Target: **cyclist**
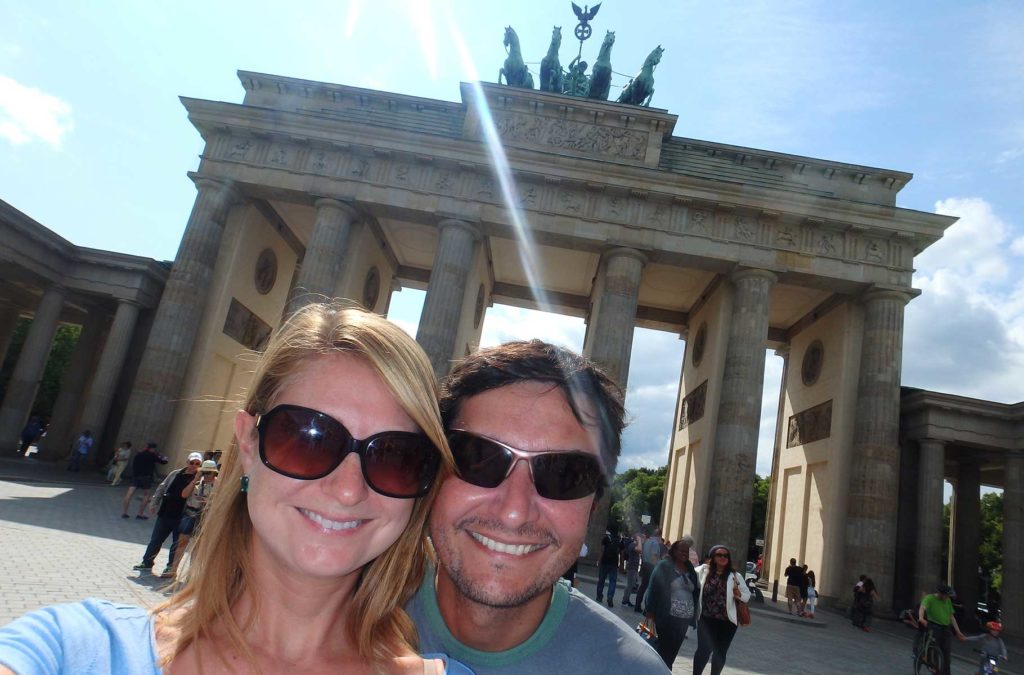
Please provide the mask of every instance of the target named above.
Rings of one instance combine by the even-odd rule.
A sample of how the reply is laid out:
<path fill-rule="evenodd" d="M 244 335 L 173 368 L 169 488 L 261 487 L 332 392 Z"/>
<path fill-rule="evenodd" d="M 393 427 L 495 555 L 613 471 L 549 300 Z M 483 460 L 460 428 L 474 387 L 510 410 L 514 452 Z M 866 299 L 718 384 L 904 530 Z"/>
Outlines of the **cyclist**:
<path fill-rule="evenodd" d="M 931 630 L 935 640 L 943 656 L 942 675 L 949 675 L 951 642 L 950 637 L 950 627 L 959 640 L 964 641 L 966 638 L 960 630 L 953 613 L 953 606 L 950 596 L 953 589 L 945 583 L 938 583 L 934 593 L 926 595 L 919 606 L 917 618 L 922 630 Z M 921 641 L 920 638 L 915 645 L 915 652 Z"/>
<path fill-rule="evenodd" d="M 1001 629 L 1001 624 L 996 621 L 988 621 L 985 625 L 986 633 L 975 636 L 966 637 L 967 641 L 980 643 L 981 660 L 979 666 L 979 672 L 983 672 L 984 667 L 990 657 L 997 659 L 1009 660 L 1005 645 L 1000 637 Z"/>

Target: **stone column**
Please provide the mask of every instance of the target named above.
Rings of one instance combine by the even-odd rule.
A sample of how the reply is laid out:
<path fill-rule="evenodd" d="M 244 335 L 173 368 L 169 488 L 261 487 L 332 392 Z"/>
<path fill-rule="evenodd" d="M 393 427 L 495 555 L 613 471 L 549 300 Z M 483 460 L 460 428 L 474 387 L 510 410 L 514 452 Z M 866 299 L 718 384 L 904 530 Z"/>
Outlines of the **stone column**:
<path fill-rule="evenodd" d="M 416 338 L 427 354 L 438 378 L 446 377 L 451 367 L 457 334 L 460 324 L 467 281 L 473 262 L 474 247 L 479 237 L 477 229 L 469 223 L 460 220 L 448 219 L 439 223 L 440 237 L 432 269 Z"/>
<path fill-rule="evenodd" d="M 18 307 L 6 304 L 0 304 L 0 365 L 4 360 L 20 316 L 20 311 Z"/>
<path fill-rule="evenodd" d="M 29 417 L 58 325 L 66 291 L 62 286 L 51 286 L 45 290 L 30 327 L 7 387 L 3 402 L 0 406 L 0 453 L 13 453 L 17 450 L 21 432 Z"/>
<path fill-rule="evenodd" d="M 131 300 L 120 300 L 106 341 L 99 359 L 91 385 L 86 395 L 80 426 L 84 429 L 91 429 L 98 442 L 102 440 L 110 408 L 131 343 L 139 312 L 139 306 Z M 100 462 L 107 460 L 107 450 L 94 447 L 94 457 Z"/>
<path fill-rule="evenodd" d="M 909 299 L 906 294 L 894 291 L 871 291 L 862 300 L 864 311 L 863 334 L 854 424 L 846 528 L 846 586 L 852 587 L 859 574 L 866 574 L 875 582 L 880 598 L 880 608 L 890 608 L 893 593 L 899 480 L 899 454 L 898 437 L 904 308 Z"/>
<path fill-rule="evenodd" d="M 936 584 L 944 579 L 944 572 L 941 568 L 942 550 L 946 543 L 943 536 L 943 492 L 945 445 L 942 441 L 931 439 L 920 439 L 919 444 L 919 455 L 917 493 L 916 557 L 915 562 L 913 602 L 917 603 L 924 594 L 932 592 Z"/>
<path fill-rule="evenodd" d="M 641 277 L 647 258 L 641 251 L 620 247 L 608 250 L 603 255 L 600 280 L 592 299 L 593 307 L 582 353 L 604 369 L 609 376 L 626 391 Z M 586 539 L 591 559 L 596 560 L 601 552 L 600 542 L 606 530 L 612 490 L 608 489 L 597 503 L 592 514 Z M 609 467 L 611 481 L 616 467 Z"/>
<path fill-rule="evenodd" d="M 198 194 L 153 322 L 150 334 L 126 409 L 118 438 L 138 444 L 152 440 L 160 444 L 165 442 L 186 371 L 206 304 L 228 212 L 237 199 L 229 184 L 201 177 L 197 182 Z"/>
<path fill-rule="evenodd" d="M 286 315 L 289 315 L 307 304 L 320 301 L 324 297 L 331 298 L 335 295 L 345 261 L 346 250 L 356 212 L 350 205 L 331 199 L 320 199 L 315 202 L 316 218 L 311 238 L 300 266 Z"/>
<path fill-rule="evenodd" d="M 90 314 L 82 324 L 79 336 L 68 365 L 61 377 L 60 388 L 46 433 L 39 443 L 38 459 L 52 461 L 61 460 L 68 456 L 72 439 L 77 438 L 82 429 L 75 429 L 76 415 L 79 409 L 83 392 L 96 362 L 96 355 L 104 329 L 104 315 Z M 92 429 L 93 435 L 98 438 L 97 429 Z"/>
<path fill-rule="evenodd" d="M 609 376 L 626 390 L 641 276 L 648 258 L 642 252 L 628 248 L 615 248 L 603 253 L 601 280 L 596 297 L 592 298 L 593 311 L 584 346 L 584 354 L 602 367 Z"/>
<path fill-rule="evenodd" d="M 732 312 L 728 332 L 717 424 L 714 443 L 708 508 L 704 538 L 705 547 L 719 543 L 727 545 L 733 553 L 735 563 L 742 566 L 747 560 L 748 545 L 765 364 L 771 289 L 777 278 L 773 273 L 762 270 L 743 270 L 732 274 L 733 299 Z"/>
<path fill-rule="evenodd" d="M 1003 550 L 1002 567 L 1004 571 L 1001 596 L 1001 615 L 1004 631 L 1009 635 L 1019 638 L 1024 637 L 1024 580 L 1019 572 L 1024 569 L 1024 449 L 1019 451 L 1007 453 L 1004 480 L 1003 507 Z"/>
<path fill-rule="evenodd" d="M 953 586 L 960 601 L 966 610 L 962 618 L 961 630 L 975 629 L 977 624 L 973 609 L 976 608 L 979 594 L 979 556 L 981 516 L 980 507 L 980 465 L 975 461 L 960 461 L 957 477 L 957 493 L 956 508 L 952 515 L 956 522 L 956 536 L 952 554 L 954 561 Z"/>

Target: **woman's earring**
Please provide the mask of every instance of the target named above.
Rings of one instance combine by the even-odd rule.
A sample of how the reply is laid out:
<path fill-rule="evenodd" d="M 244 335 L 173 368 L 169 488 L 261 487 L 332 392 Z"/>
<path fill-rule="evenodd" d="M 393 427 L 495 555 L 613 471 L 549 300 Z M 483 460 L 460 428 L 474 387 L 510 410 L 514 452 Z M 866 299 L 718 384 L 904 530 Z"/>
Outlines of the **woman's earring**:
<path fill-rule="evenodd" d="M 249 479 L 248 475 L 242 475 L 240 479 L 240 492 L 244 494 L 249 491 Z"/>

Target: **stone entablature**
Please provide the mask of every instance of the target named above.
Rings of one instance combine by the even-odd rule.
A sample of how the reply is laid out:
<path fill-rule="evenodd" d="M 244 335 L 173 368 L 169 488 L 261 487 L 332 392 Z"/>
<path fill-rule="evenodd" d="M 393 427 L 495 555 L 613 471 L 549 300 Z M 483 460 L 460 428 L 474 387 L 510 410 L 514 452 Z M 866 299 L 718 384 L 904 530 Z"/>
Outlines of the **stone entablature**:
<path fill-rule="evenodd" d="M 914 235 L 849 223 L 829 222 L 799 214 L 764 212 L 646 190 L 632 190 L 591 182 L 568 181 L 554 175 L 517 174 L 518 208 L 541 214 L 570 217 L 636 229 L 636 223 L 643 223 L 643 230 L 705 239 L 789 255 L 772 266 L 799 270 L 812 259 L 842 261 L 861 267 L 880 268 L 874 282 L 910 288 L 913 255 L 921 244 Z M 252 136 L 223 135 L 209 138 L 203 173 L 239 179 L 223 162 L 304 175 L 314 175 L 349 182 L 407 190 L 421 194 L 444 195 L 463 202 L 503 206 L 502 194 L 489 166 L 433 160 L 420 154 L 376 150 L 370 147 L 328 148 Z M 842 268 L 821 268 L 828 275 L 842 276 Z M 853 272 L 850 281 L 871 281 L 860 272 Z M 660 246 L 663 258 L 671 252 L 672 245 Z M 275 182 L 284 188 L 288 179 Z M 910 220 L 915 212 L 905 212 Z"/>
<path fill-rule="evenodd" d="M 156 307 L 169 271 L 168 265 L 143 257 L 76 246 L 27 216 L 5 202 L 0 201 L 0 263 L 10 274 L 27 275 L 26 281 L 36 286 L 60 285 L 72 293 L 132 301 L 144 308 Z"/>
<path fill-rule="evenodd" d="M 931 439 L 951 443 L 968 443 L 975 447 L 1011 451 L 1024 449 L 1024 402 L 1006 404 L 943 393 L 903 387 L 901 394 L 901 435 L 907 440 Z"/>

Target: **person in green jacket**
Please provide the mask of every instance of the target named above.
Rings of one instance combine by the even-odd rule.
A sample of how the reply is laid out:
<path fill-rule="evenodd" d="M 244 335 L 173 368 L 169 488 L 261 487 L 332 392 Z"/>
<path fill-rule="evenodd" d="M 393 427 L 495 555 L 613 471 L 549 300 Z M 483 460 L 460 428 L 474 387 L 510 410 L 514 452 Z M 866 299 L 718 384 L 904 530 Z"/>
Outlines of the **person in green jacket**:
<path fill-rule="evenodd" d="M 697 575 L 689 559 L 689 545 L 680 539 L 671 545 L 668 558 L 658 563 L 651 574 L 651 580 L 644 599 L 647 618 L 653 618 L 658 637 L 656 649 L 667 666 L 671 668 L 689 627 L 696 625 L 699 585 Z"/>

